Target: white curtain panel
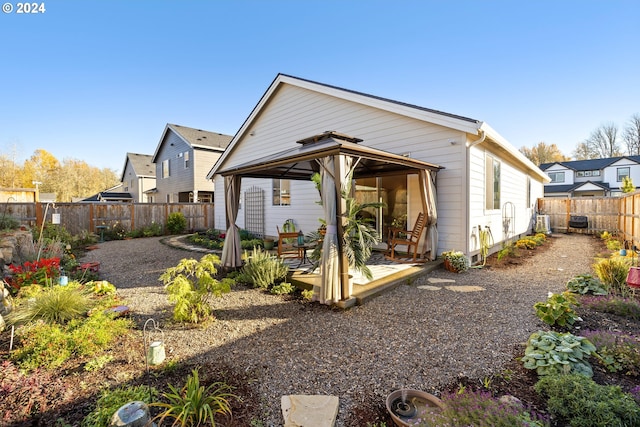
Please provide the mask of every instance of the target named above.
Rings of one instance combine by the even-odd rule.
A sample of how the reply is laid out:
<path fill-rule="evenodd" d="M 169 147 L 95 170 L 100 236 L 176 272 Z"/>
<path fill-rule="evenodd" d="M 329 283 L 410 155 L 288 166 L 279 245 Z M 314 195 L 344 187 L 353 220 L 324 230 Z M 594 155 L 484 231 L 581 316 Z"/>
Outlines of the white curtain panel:
<path fill-rule="evenodd" d="M 222 265 L 226 267 L 240 267 L 242 264 L 242 251 L 240 241 L 239 231 L 236 222 L 239 209 L 241 176 L 225 176 L 225 195 L 226 203 L 225 203 L 227 226 L 226 234 L 222 254 Z"/>

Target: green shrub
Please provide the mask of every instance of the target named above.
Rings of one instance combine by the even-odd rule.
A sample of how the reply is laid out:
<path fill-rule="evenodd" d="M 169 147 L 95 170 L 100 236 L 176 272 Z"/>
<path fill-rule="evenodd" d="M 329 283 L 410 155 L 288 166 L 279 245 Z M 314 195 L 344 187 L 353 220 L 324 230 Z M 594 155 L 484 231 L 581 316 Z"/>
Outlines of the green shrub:
<path fill-rule="evenodd" d="M 573 335 L 569 333 L 560 333 L 552 331 L 539 331 L 532 334 L 528 340 L 524 355 L 521 359 L 525 368 L 533 370 L 534 368 L 539 376 L 575 373 L 590 377 L 594 374 L 591 367 L 586 359 L 597 350 L 590 341 L 583 337 Z"/>
<path fill-rule="evenodd" d="M 301 291 L 301 294 L 304 300 L 309 301 L 311 301 L 313 298 L 314 294 L 314 290 L 312 289 L 305 289 Z"/>
<path fill-rule="evenodd" d="M 279 295 L 290 294 L 294 292 L 296 288 L 291 283 L 285 282 L 281 283 L 273 286 L 270 291 L 272 294 Z"/>
<path fill-rule="evenodd" d="M 161 236 L 163 233 L 163 228 L 161 224 L 154 222 L 153 222 L 148 226 L 143 228 L 142 230 L 142 234 L 144 237 Z"/>
<path fill-rule="evenodd" d="M 546 302 L 539 302 L 534 304 L 534 308 L 536 313 L 539 318 L 550 326 L 557 325 L 562 327 L 566 327 L 574 324 L 578 320 L 582 320 L 577 314 L 574 308 L 578 303 L 575 295 L 568 291 L 566 291 L 560 294 L 550 294 Z"/>
<path fill-rule="evenodd" d="M 175 303 L 173 314 L 173 319 L 178 322 L 200 323 L 210 318 L 212 314 L 209 299 L 213 296 L 218 296 L 230 292 L 233 281 L 225 279 L 220 281 L 215 278 L 217 271 L 216 266 L 221 264 L 218 256 L 213 254 L 206 254 L 198 261 L 194 259 L 182 259 L 178 265 L 167 269 L 159 278 L 163 283 L 169 295 L 169 300 Z"/>
<path fill-rule="evenodd" d="M 612 258 L 599 259 L 594 265 L 594 269 L 598 277 L 608 291 L 608 292 L 619 295 L 625 295 L 629 293 L 629 288 L 626 282 L 627 273 L 628 273 L 631 261 L 625 257 L 610 257 Z"/>
<path fill-rule="evenodd" d="M 42 229 L 37 227 L 32 228 L 31 231 L 34 241 L 38 241 L 45 246 L 48 242 L 55 241 L 59 241 L 65 244 L 68 243 L 73 243 L 73 237 L 70 232 L 67 231 L 65 227 L 59 224 L 53 224 L 49 222 L 44 222 Z"/>
<path fill-rule="evenodd" d="M 622 245 L 620 241 L 616 239 L 607 239 L 605 243 L 607 248 L 608 249 L 612 251 L 618 251 L 622 249 Z"/>
<path fill-rule="evenodd" d="M 241 248 L 244 250 L 252 250 L 253 248 L 262 247 L 264 246 L 263 241 L 264 240 L 258 239 L 250 239 L 248 240 L 241 240 Z"/>
<path fill-rule="evenodd" d="M 621 372 L 631 376 L 640 376 L 640 338 L 618 332 L 599 330 L 595 331 L 585 330 L 582 334 L 596 346 L 599 361 L 611 372 Z"/>
<path fill-rule="evenodd" d="M 238 397 L 230 393 L 233 388 L 223 382 L 215 382 L 206 387 L 200 384 L 198 369 L 196 367 L 188 378 L 184 386 L 179 390 L 171 384 L 168 385 L 170 392 L 161 394 L 167 402 L 152 403 L 151 406 L 165 409 L 153 420 L 158 420 L 161 426 L 166 418 L 175 420 L 172 425 L 189 426 L 211 425 L 215 427 L 215 414 L 231 416 L 231 406 L 229 400 Z"/>
<path fill-rule="evenodd" d="M 12 360 L 16 360 L 22 369 L 29 370 L 37 368 L 54 369 L 60 366 L 72 356 L 91 357 L 102 351 L 118 336 L 124 335 L 132 326 L 131 320 L 122 318 L 116 319 L 100 310 L 90 317 L 77 319 L 71 321 L 65 325 L 54 323 L 48 324 L 41 320 L 33 322 L 18 328 L 16 332 L 20 346 L 11 355 Z"/>
<path fill-rule="evenodd" d="M 174 212 L 169 214 L 166 226 L 168 231 L 172 234 L 178 234 L 183 232 L 186 228 L 187 224 L 187 220 L 182 212 Z"/>
<path fill-rule="evenodd" d="M 3 214 L 0 218 L 0 230 L 14 230 L 19 228 L 20 226 L 20 221 L 12 216 L 10 215 Z"/>
<path fill-rule="evenodd" d="M 140 385 L 138 386 L 122 386 L 112 390 L 106 389 L 102 391 L 94 409 L 82 420 L 82 427 L 104 427 L 110 425 L 112 415 L 122 406 L 133 401 L 141 401 L 150 404 L 152 395 L 155 398 L 158 394 L 156 389 Z"/>
<path fill-rule="evenodd" d="M 580 301 L 583 306 L 600 312 L 609 313 L 634 320 L 640 320 L 640 301 L 633 298 L 628 298 L 612 295 L 607 296 L 592 296 L 594 297 L 585 296 L 581 297 Z"/>
<path fill-rule="evenodd" d="M 607 291 L 604 287 L 602 283 L 596 278 L 589 274 L 582 274 L 574 277 L 567 282 L 566 287 L 570 292 L 583 295 L 587 294 L 598 295 L 607 295 Z"/>
<path fill-rule="evenodd" d="M 500 261 L 505 258 L 518 256 L 518 251 L 516 247 L 512 244 L 508 244 L 498 251 L 497 256 L 498 261 Z"/>
<path fill-rule="evenodd" d="M 470 260 L 465 254 L 460 251 L 450 250 L 452 251 L 444 251 L 442 254 L 443 259 L 448 262 L 455 271 L 460 273 L 466 271 L 470 268 Z"/>
<path fill-rule="evenodd" d="M 245 254 L 246 263 L 242 268 L 241 273 L 244 277 L 248 277 L 251 284 L 262 289 L 267 289 L 271 286 L 285 279 L 288 272 L 288 267 L 283 260 L 272 255 L 268 252 L 264 251 L 260 248 L 253 248 L 251 255 Z"/>
<path fill-rule="evenodd" d="M 80 290 L 78 286 L 71 284 L 67 286 L 62 286 L 56 285 L 35 294 L 32 301 L 27 301 L 20 304 L 15 309 L 7 318 L 8 322 L 12 324 L 21 324 L 30 322 L 41 319 L 47 323 L 58 323 L 63 324 L 73 319 L 86 315 L 93 306 L 93 302 L 87 293 Z"/>
<path fill-rule="evenodd" d="M 619 386 L 607 386 L 599 385 L 589 378 L 579 375 L 555 375 L 541 378 L 535 385 L 536 392 L 547 399 L 547 406 L 551 414 L 573 427 L 587 427 L 636 426 L 640 425 L 640 408 L 631 395 L 623 392 Z"/>
<path fill-rule="evenodd" d="M 462 427 L 470 426 L 479 427 L 542 427 L 549 424 L 543 416 L 532 411 L 528 411 L 524 406 L 517 404 L 508 404 L 495 399 L 490 393 L 483 391 L 472 391 L 466 390 L 461 392 L 443 394 L 442 398 L 445 408 L 440 412 L 428 412 L 424 414 L 417 414 L 427 423 L 419 425 Z"/>

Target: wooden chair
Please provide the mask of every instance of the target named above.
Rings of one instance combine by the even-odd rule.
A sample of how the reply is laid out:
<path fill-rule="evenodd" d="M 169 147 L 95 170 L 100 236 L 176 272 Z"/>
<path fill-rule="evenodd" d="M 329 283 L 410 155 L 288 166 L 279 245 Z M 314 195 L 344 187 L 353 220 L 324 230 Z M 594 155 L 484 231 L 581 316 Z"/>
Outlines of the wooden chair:
<path fill-rule="evenodd" d="M 278 226 L 276 226 L 278 233 L 277 256 L 281 257 L 285 256 L 293 258 L 303 258 L 302 248 L 295 247 L 292 242 L 297 242 L 298 232 L 281 232 Z"/>
<path fill-rule="evenodd" d="M 402 262 L 417 262 L 418 247 L 425 225 L 425 215 L 421 212 L 418 216 L 412 230 L 405 230 L 393 227 L 389 228 L 389 237 L 387 243 L 388 258 L 395 261 Z M 411 253 L 411 248 L 413 248 L 413 257 L 411 261 L 397 257 L 396 248 L 397 245 L 406 245 L 407 249 L 407 255 Z"/>

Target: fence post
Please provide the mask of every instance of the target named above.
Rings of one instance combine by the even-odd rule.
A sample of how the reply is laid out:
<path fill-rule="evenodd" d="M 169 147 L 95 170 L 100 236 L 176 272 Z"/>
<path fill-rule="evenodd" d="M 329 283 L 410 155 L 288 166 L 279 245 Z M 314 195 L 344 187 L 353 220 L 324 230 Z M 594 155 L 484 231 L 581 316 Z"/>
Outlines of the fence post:
<path fill-rule="evenodd" d="M 36 226 L 38 228 L 40 228 L 43 223 L 44 219 L 43 216 L 42 203 L 38 201 L 38 202 L 35 203 Z"/>

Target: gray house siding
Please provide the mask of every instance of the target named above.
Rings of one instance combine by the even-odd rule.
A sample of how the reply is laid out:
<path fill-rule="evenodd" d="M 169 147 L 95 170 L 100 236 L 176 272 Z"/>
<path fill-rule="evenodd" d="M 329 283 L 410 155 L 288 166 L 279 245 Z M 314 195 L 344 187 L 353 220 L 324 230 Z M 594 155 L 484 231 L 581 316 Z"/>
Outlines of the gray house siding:
<path fill-rule="evenodd" d="M 189 152 L 191 157 L 193 156 L 191 147 L 174 133 L 170 131 L 166 135 L 165 139 L 161 144 L 160 150 L 156 159 L 156 187 L 158 191 L 155 199 L 159 202 L 178 202 L 178 193 L 182 191 L 188 191 L 193 188 L 193 175 L 190 173 L 191 169 L 184 168 L 184 152 Z M 164 163 L 167 159 L 169 163 L 169 176 L 163 176 Z"/>

